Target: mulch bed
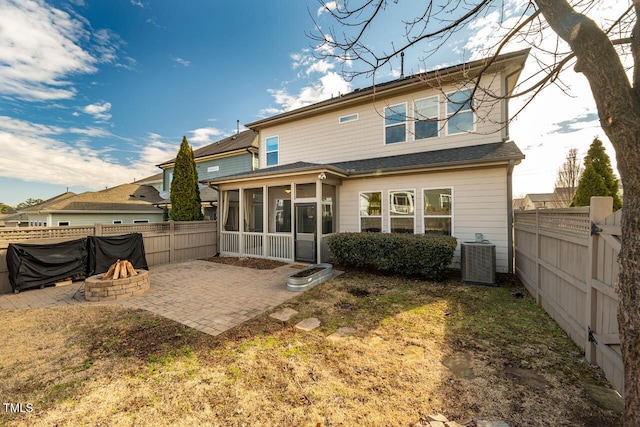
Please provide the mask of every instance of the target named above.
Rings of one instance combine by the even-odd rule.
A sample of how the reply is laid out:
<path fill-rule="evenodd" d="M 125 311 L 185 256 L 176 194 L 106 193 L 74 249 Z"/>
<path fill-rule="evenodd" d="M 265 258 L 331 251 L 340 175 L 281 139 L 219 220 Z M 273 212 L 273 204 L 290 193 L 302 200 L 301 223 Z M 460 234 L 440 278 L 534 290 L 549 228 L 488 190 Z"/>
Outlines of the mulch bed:
<path fill-rule="evenodd" d="M 287 265 L 287 263 L 273 260 L 260 258 L 238 257 L 213 257 L 204 260 L 206 261 L 213 262 L 229 265 L 252 268 L 262 270 L 269 270 L 277 268 L 282 266 Z"/>

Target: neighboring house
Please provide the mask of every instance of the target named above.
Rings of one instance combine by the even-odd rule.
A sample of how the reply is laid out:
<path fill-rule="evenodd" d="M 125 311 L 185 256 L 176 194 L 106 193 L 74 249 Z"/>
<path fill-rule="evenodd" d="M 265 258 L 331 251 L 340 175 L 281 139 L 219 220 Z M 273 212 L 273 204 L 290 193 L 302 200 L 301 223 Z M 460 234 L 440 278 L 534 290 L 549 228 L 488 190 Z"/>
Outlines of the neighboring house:
<path fill-rule="evenodd" d="M 150 186 L 156 189 L 159 193 L 163 191 L 163 173 L 161 172 L 134 182 L 136 184 L 145 185 Z"/>
<path fill-rule="evenodd" d="M 12 211 L 11 213 L 5 214 L 0 214 L 0 228 L 12 228 L 24 226 L 27 226 L 28 224 L 26 220 L 27 216 L 26 215 L 16 211 Z"/>
<path fill-rule="evenodd" d="M 217 178 L 222 176 L 251 171 L 258 168 L 258 133 L 251 130 L 246 130 L 195 150 L 194 157 L 199 181 Z M 206 219 L 216 219 L 216 209 L 218 201 L 218 195 L 217 191 L 203 184 L 200 189 L 203 212 Z M 162 187 L 159 191 L 164 199 L 164 204 L 170 207 L 170 190 L 175 160 L 175 158 L 158 165 L 162 170 Z"/>
<path fill-rule="evenodd" d="M 556 206 L 553 202 L 554 193 L 530 193 L 525 195 L 523 203 L 525 210 L 539 209 L 552 208 Z"/>
<path fill-rule="evenodd" d="M 525 156 L 509 138 L 507 100 L 490 103 L 479 102 L 486 91 L 507 96 L 513 90 L 528 54 L 527 50 L 499 56 L 489 67 L 473 100 L 469 102 L 470 88 L 459 86 L 462 76 L 471 77 L 486 66 L 487 61 L 477 61 L 384 83 L 251 123 L 245 126 L 260 133 L 260 170 L 205 181 L 220 191 L 220 252 L 224 255 L 254 256 L 313 263 L 327 260 L 329 256 L 325 238 L 335 232 L 392 232 L 454 235 L 459 242 L 474 241 L 477 232 L 496 245 L 498 272 L 512 271 L 511 198 L 512 170 Z M 453 264 L 459 266 L 460 252 L 458 246 Z"/>
<path fill-rule="evenodd" d="M 27 214 L 29 226 L 67 226 L 92 225 L 97 223 L 112 224 L 150 223 L 163 221 L 163 210 L 155 206 L 162 200 L 155 187 L 132 183 L 118 186 L 95 192 L 87 192 L 80 194 L 66 193 L 44 202 L 21 210 L 21 214 Z"/>

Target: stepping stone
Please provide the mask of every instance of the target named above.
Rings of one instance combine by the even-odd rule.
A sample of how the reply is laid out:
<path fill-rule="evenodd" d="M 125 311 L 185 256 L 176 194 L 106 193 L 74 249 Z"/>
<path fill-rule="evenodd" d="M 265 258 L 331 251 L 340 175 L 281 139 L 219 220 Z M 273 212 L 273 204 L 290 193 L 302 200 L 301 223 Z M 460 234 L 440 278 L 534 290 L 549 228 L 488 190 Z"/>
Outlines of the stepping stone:
<path fill-rule="evenodd" d="M 296 323 L 296 328 L 306 331 L 310 331 L 320 326 L 320 322 L 319 319 L 315 318 L 309 318 L 305 319 L 297 324 Z"/>
<path fill-rule="evenodd" d="M 327 338 L 334 340 L 339 340 L 347 337 L 353 335 L 356 331 L 354 328 L 350 327 L 341 327 L 335 332 Z"/>
<path fill-rule="evenodd" d="M 450 356 L 445 357 L 442 362 L 456 377 L 469 380 L 476 378 L 471 367 L 471 358 L 469 354 L 465 353 L 457 353 Z"/>
<path fill-rule="evenodd" d="M 370 338 L 369 338 L 367 342 L 369 346 L 374 347 L 380 346 L 380 345 L 384 343 L 384 339 L 378 336 L 374 336 Z"/>
<path fill-rule="evenodd" d="M 479 427 L 511 427 L 506 422 L 502 421 L 495 421 L 477 420 L 476 422 L 476 426 Z"/>
<path fill-rule="evenodd" d="M 402 355 L 402 359 L 406 361 L 416 361 L 423 360 L 425 352 L 422 347 L 410 345 L 410 346 L 405 347 Z"/>
<path fill-rule="evenodd" d="M 442 422 L 442 423 L 450 421 L 443 415 L 441 414 L 434 414 L 436 415 L 431 414 L 427 416 L 427 421 L 432 422 Z"/>
<path fill-rule="evenodd" d="M 602 386 L 586 384 L 584 386 L 589 397 L 591 399 L 599 406 L 604 409 L 615 411 L 621 413 L 624 408 L 624 401 L 621 396 L 616 393 L 616 391 Z"/>
<path fill-rule="evenodd" d="M 288 321 L 290 318 L 299 313 L 295 310 L 290 308 L 285 308 L 277 312 L 270 314 L 270 318 L 271 317 L 284 322 Z"/>

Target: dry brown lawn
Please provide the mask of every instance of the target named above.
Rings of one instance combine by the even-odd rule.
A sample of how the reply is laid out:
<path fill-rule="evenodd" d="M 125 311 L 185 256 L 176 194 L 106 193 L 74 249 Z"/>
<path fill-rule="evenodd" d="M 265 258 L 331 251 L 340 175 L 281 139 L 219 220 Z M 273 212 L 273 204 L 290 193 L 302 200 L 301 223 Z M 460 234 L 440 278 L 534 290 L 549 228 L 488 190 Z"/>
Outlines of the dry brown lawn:
<path fill-rule="evenodd" d="M 497 288 L 462 286 L 454 279 L 442 284 L 350 272 L 296 297 L 281 307 L 292 307 L 300 313 L 285 323 L 264 314 L 215 338 L 150 313 L 111 306 L 89 306 L 0 312 L 0 395 L 5 402 L 31 404 L 34 412 L 13 414 L 0 410 L 0 425 L 22 426 L 77 425 L 115 426 L 141 425 L 300 426 L 413 425 L 436 412 L 465 423 L 474 418 L 506 421 L 512 426 L 583 426 L 618 425 L 619 412 L 601 407 L 588 397 L 587 388 L 604 385 L 599 371 L 585 362 L 577 346 L 513 283 Z M 321 327 L 309 333 L 294 328 L 298 321 L 311 316 L 321 319 Z M 357 329 L 354 336 L 338 340 L 327 338 L 343 325 Z"/>

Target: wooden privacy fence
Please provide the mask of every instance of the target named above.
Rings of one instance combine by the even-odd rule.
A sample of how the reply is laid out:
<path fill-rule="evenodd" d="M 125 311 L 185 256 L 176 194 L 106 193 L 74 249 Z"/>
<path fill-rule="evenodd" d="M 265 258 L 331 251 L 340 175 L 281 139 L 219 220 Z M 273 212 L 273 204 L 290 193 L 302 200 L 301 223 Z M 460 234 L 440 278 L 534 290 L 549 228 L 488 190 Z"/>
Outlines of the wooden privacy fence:
<path fill-rule="evenodd" d="M 114 236 L 132 233 L 142 233 L 147 262 L 149 266 L 194 259 L 213 257 L 217 252 L 216 234 L 217 226 L 215 221 L 174 222 L 174 221 L 160 223 L 132 224 L 97 224 L 90 226 L 40 227 L 11 228 L 0 229 L 0 294 L 12 292 L 8 276 L 8 270 L 6 260 L 7 247 L 11 243 L 40 244 L 53 243 L 82 238 L 90 235 L 99 236 Z"/>
<path fill-rule="evenodd" d="M 624 389 L 624 380 L 617 317 L 618 298 L 615 289 L 619 273 L 618 256 L 620 250 L 621 220 L 622 211 L 612 212 L 613 201 L 611 197 L 592 197 L 590 207 L 581 208 L 549 209 L 514 212 L 516 272 L 533 297 L 569 335 L 578 346 L 585 351 L 585 357 L 591 363 L 597 363 L 603 370 L 610 383 L 622 394 Z"/>

